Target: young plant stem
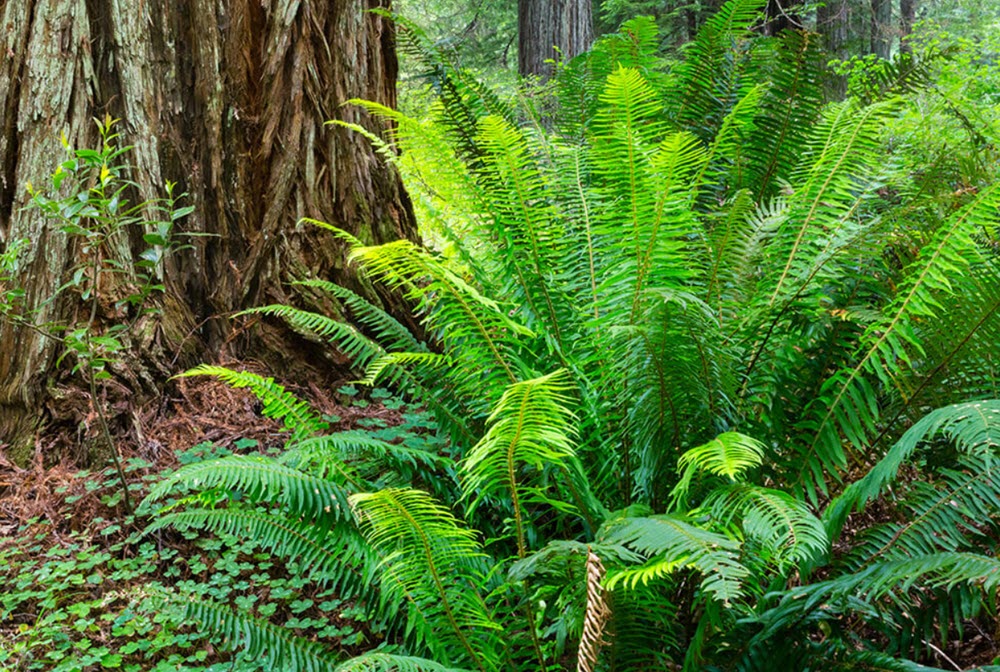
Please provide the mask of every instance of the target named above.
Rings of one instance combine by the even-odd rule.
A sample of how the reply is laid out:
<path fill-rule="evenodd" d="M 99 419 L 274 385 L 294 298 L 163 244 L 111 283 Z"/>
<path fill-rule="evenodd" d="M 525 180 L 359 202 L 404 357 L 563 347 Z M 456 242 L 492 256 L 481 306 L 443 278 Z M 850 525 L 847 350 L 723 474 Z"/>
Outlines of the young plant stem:
<path fill-rule="evenodd" d="M 102 436 L 111 454 L 116 471 L 120 480 L 126 514 L 131 515 L 134 511 L 128 489 L 128 485 L 117 449 L 112 438 L 103 403 L 98 397 L 95 373 L 90 361 L 88 362 L 87 375 L 91 400 L 97 413 Z M 100 255 L 95 253 L 93 268 L 94 278 L 91 292 L 92 298 L 91 309 L 85 337 L 88 355 L 92 361 L 94 353 L 91 336 L 96 319 L 99 302 L 99 286 L 101 274 L 101 262 Z"/>

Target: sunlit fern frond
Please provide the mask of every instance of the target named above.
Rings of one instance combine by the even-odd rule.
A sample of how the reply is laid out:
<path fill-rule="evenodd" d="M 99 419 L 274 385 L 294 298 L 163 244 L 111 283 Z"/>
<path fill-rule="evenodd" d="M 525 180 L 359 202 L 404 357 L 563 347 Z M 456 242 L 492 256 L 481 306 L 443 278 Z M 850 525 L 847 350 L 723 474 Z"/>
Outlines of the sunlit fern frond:
<path fill-rule="evenodd" d="M 595 232 L 598 242 L 597 250 L 604 269 L 600 291 L 603 305 L 599 311 L 606 325 L 635 324 L 643 314 L 647 290 L 678 288 L 692 275 L 692 262 L 683 252 L 687 241 L 699 228 L 691 210 L 691 181 L 703 166 L 707 157 L 705 149 L 697 138 L 687 133 L 664 134 L 666 128 L 659 120 L 659 102 L 652 87 L 637 71 L 621 69 L 609 76 L 596 122 L 595 145 L 591 158 L 595 175 L 601 180 L 600 198 L 611 206 L 602 211 Z"/>
<path fill-rule="evenodd" d="M 235 371 L 224 367 L 202 364 L 176 376 L 180 378 L 198 376 L 211 376 L 219 379 L 231 387 L 238 389 L 246 388 L 263 403 L 262 413 L 267 417 L 283 420 L 286 428 L 297 438 L 313 435 L 325 430 L 329 426 L 312 409 L 307 402 L 300 400 L 271 378 L 245 371 Z"/>
<path fill-rule="evenodd" d="M 378 492 L 353 495 L 352 499 L 364 533 L 375 552 L 383 558 L 379 568 L 384 604 L 405 605 L 408 614 L 407 631 L 414 644 L 445 664 L 459 664 L 485 671 L 499 668 L 502 648 L 499 629 L 481 595 L 487 591 L 488 564 L 473 531 L 460 527 L 453 515 L 424 492 L 413 490 L 386 489 Z"/>
<path fill-rule="evenodd" d="M 516 304 L 524 303 L 531 313 L 526 325 L 539 333 L 551 335 L 554 347 L 559 351 L 564 349 L 562 330 L 570 327 L 573 314 L 553 273 L 559 262 L 573 252 L 565 231 L 550 202 L 548 185 L 525 135 L 518 128 L 501 118 L 487 117 L 480 122 L 479 140 L 484 150 L 478 180 L 485 193 L 492 236 L 497 240 L 506 275 L 519 290 L 512 292 L 511 298 Z"/>
<path fill-rule="evenodd" d="M 479 291 L 442 264 L 429 253 L 418 248 L 411 242 L 403 240 L 374 247 L 356 247 L 351 254 L 352 258 L 359 260 L 367 272 L 391 286 L 403 290 L 420 305 L 429 327 L 437 332 L 446 345 L 446 351 L 460 368 L 459 376 L 483 390 L 502 388 L 519 377 L 514 373 L 517 365 L 512 344 L 516 336 L 531 333 L 513 322 L 496 302 L 483 296 Z"/>
<path fill-rule="evenodd" d="M 763 463 L 766 447 L 758 440 L 736 432 L 725 432 L 706 443 L 686 451 L 678 460 L 678 470 L 681 476 L 670 496 L 675 508 L 686 503 L 687 494 L 694 478 L 699 472 L 725 478 L 731 483 L 742 482 L 749 471 L 758 467 Z"/>
<path fill-rule="evenodd" d="M 575 434 L 573 426 L 574 415 L 567 407 L 570 384 L 565 371 L 557 371 L 542 377 L 517 383 L 506 389 L 487 421 L 489 428 L 485 436 L 468 454 L 461 466 L 463 490 L 473 509 L 485 498 L 500 492 L 509 497 L 513 508 L 519 555 L 523 558 L 526 554 L 524 519 L 527 514 L 526 505 L 541 494 L 538 487 L 525 478 L 525 467 L 537 472 L 549 469 L 566 469 L 568 460 L 574 456 L 573 438 Z"/>
<path fill-rule="evenodd" d="M 661 88 L 663 84 L 663 77 L 660 73 L 662 61 L 659 51 L 659 28 L 651 16 L 638 16 L 623 23 L 619 31 L 603 36 L 595 42 L 590 52 L 575 59 L 559 68 L 556 79 L 556 96 L 559 106 L 554 121 L 559 135 L 572 144 L 583 142 L 591 126 L 598 104 L 598 100 L 608 76 L 621 67 L 635 70 Z"/>

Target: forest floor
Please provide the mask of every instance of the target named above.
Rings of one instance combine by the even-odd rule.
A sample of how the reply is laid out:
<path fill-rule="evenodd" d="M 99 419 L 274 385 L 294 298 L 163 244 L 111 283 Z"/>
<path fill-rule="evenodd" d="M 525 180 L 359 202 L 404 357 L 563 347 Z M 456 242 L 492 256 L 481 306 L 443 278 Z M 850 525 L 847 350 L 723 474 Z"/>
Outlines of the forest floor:
<path fill-rule="evenodd" d="M 126 670 L 203 670 L 230 669 L 234 656 L 214 649 L 206 635 L 181 626 L 167 639 L 153 609 L 146 608 L 147 626 L 140 625 L 143 615 L 137 596 L 150 581 L 170 587 L 189 580 L 212 585 L 211 597 L 257 605 L 258 613 L 301 622 L 299 633 L 346 655 L 371 648 L 381 636 L 367 631 L 361 614 L 318 588 L 306 588 L 295 567 L 288 567 L 245 546 L 227 555 L 219 541 L 173 531 L 157 533 L 155 549 L 140 533 L 149 520 L 127 515 L 119 481 L 112 466 L 84 468 L 74 456 L 84 453 L 80 444 L 87 432 L 64 423 L 40 437 L 32 465 L 17 467 L 0 453 L 0 587 L 0 670 L 95 670 L 120 667 Z M 211 377 L 176 379 L 168 384 L 164 395 L 133 414 L 132 428 L 117 439 L 133 502 L 140 502 L 152 483 L 184 463 L 235 453 L 274 453 L 287 439 L 281 422 L 262 417 L 260 403 L 249 391 L 231 388 Z M 341 392 L 347 388 L 310 383 L 302 387 L 278 380 L 324 415 L 334 431 L 374 426 L 391 428 L 404 422 L 401 407 L 378 399 L 364 400 Z M 222 363 L 230 367 L 268 374 L 254 363 Z M 93 421 L 91 409 L 76 409 L 83 422 Z M 135 627 L 122 628 L 121 620 L 138 615 Z M 64 457 L 54 463 L 44 458 L 57 453 Z M 257 669 L 252 664 L 231 669 Z"/>

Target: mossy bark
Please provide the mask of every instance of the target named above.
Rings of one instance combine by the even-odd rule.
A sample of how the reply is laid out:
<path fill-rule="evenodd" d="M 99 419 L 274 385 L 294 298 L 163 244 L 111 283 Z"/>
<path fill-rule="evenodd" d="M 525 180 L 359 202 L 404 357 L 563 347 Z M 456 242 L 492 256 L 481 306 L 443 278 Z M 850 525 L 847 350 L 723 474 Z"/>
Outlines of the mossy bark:
<path fill-rule="evenodd" d="M 238 356 L 261 340 L 234 339 L 228 314 L 259 303 L 290 300 L 284 280 L 310 275 L 342 280 L 348 276 L 343 248 L 314 228 L 295 224 L 302 216 L 326 220 L 374 243 L 415 235 L 412 211 L 397 175 L 375 154 L 365 138 L 323 123 L 335 117 L 381 130 L 362 110 L 342 104 L 355 96 L 394 105 L 397 67 L 392 24 L 367 10 L 388 5 L 388 0 L 21 0 L 0 0 L 3 59 L 0 63 L 0 243 L 25 237 L 31 241 L 19 277 L 31 308 L 53 295 L 73 263 L 72 243 L 36 211 L 26 210 L 26 181 L 43 182 L 62 158 L 60 131 L 76 146 L 92 146 L 96 133 L 92 117 L 121 117 L 122 142 L 135 147 L 129 157 L 142 197 L 160 196 L 165 180 L 173 180 L 195 210 L 181 225 L 183 231 L 210 235 L 189 239 L 193 247 L 171 257 L 164 272 L 167 288 L 156 327 L 139 329 L 135 345 L 150 355 L 130 358 L 129 385 L 152 386 L 170 368 L 222 353 Z M 34 332 L 1 323 L 0 340 L 0 442 L 23 462 L 40 423 L 58 346 Z M 74 308 L 70 299 L 43 307 L 38 320 L 64 321 Z M 116 253 L 125 262 L 142 249 L 141 230 Z"/>

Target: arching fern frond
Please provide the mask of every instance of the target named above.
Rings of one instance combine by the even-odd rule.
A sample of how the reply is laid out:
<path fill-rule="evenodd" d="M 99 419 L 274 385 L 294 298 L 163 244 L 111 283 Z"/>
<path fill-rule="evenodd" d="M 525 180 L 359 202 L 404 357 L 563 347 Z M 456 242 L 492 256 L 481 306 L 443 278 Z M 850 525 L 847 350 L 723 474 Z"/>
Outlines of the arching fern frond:
<path fill-rule="evenodd" d="M 181 530 L 195 529 L 230 535 L 249 540 L 279 557 L 296 562 L 308 572 L 313 580 L 330 585 L 344 596 L 368 597 L 375 559 L 354 526 L 342 525 L 332 532 L 326 533 L 315 526 L 290 518 L 275 511 L 257 511 L 231 507 L 216 509 L 191 509 L 159 515 L 145 530 L 146 534 L 169 527 Z"/>
<path fill-rule="evenodd" d="M 383 309 L 348 289 L 329 281 L 316 279 L 294 281 L 291 285 L 316 288 L 328 292 L 344 303 L 351 311 L 354 318 L 361 324 L 371 329 L 374 333 L 376 341 L 384 348 L 388 350 L 420 351 L 427 348 L 412 333 L 395 318 Z"/>
<path fill-rule="evenodd" d="M 893 446 L 888 452 L 864 477 L 848 486 L 843 493 L 831 502 L 824 512 L 823 518 L 832 540 L 838 537 L 849 514 L 854 511 L 859 511 L 882 494 L 896 478 L 902 465 L 907 462 L 920 445 L 941 435 L 948 439 L 964 455 L 987 457 L 1000 451 L 1000 400 L 985 400 L 957 404 L 932 411 L 911 427 Z"/>
<path fill-rule="evenodd" d="M 418 368 L 422 373 L 449 368 L 452 363 L 449 357 L 435 353 L 423 352 L 389 352 L 382 354 L 370 362 L 364 372 L 364 377 L 357 382 L 362 385 L 373 386 L 382 381 L 386 381 L 390 384 L 398 383 L 407 378 L 405 368 Z"/>
<path fill-rule="evenodd" d="M 318 644 L 293 635 L 290 630 L 233 610 L 226 606 L 202 600 L 191 599 L 186 602 L 186 617 L 188 621 L 200 624 L 202 629 L 215 633 L 226 648 L 243 651 L 248 658 L 264 662 L 269 669 L 292 672 L 331 672 L 335 666 L 333 657 Z"/>
<path fill-rule="evenodd" d="M 666 576 L 682 568 L 692 568 L 702 575 L 701 587 L 715 599 L 727 603 L 737 600 L 743 593 L 742 582 L 750 573 L 739 561 L 739 543 L 725 536 L 699 527 L 688 517 L 677 515 L 655 515 L 646 517 L 627 517 L 612 519 L 603 526 L 598 538 L 605 543 L 624 545 L 650 558 L 647 564 L 635 569 L 628 569 L 612 574 L 607 581 L 609 589 L 620 583 L 633 586 Z"/>
<path fill-rule="evenodd" d="M 918 320 L 936 320 L 943 311 L 942 301 L 960 285 L 962 276 L 969 271 L 972 260 L 982 253 L 972 237 L 977 231 L 1000 220 L 1000 186 L 994 186 L 980 193 L 975 200 L 949 218 L 922 249 L 917 260 L 908 267 L 898 292 L 879 320 L 867 329 L 854 366 L 839 372 L 824 385 L 820 396 L 809 408 L 809 416 L 800 427 L 812 440 L 797 453 L 794 482 L 800 484 L 815 500 L 815 487 L 825 488 L 824 469 L 834 472 L 846 464 L 846 454 L 841 436 L 847 436 L 848 445 L 860 450 L 865 447 L 878 416 L 871 379 L 890 387 L 894 385 L 894 379 L 904 377 L 922 351 L 914 333 Z"/>
<path fill-rule="evenodd" d="M 410 656 L 375 651 L 352 658 L 336 666 L 333 672 L 468 672 L 464 669 L 449 667 L 427 659 Z"/>
<path fill-rule="evenodd" d="M 769 552 L 769 557 L 764 558 L 782 569 L 822 557 L 829 551 L 829 539 L 822 523 L 809 509 L 804 502 L 782 491 L 748 484 L 738 484 L 715 489 L 697 510 L 706 512 L 725 529 L 732 529 L 738 524 L 745 539 L 752 539 Z"/>
<path fill-rule="evenodd" d="M 758 467 L 762 464 L 766 448 L 760 441 L 736 432 L 725 432 L 709 442 L 685 452 L 679 459 L 678 468 L 681 472 L 681 478 L 671 494 L 671 499 L 676 505 L 684 502 L 694 476 L 700 471 L 710 474 L 727 478 L 732 482 L 741 481 L 748 470 Z"/>
<path fill-rule="evenodd" d="M 327 429 L 328 425 L 314 412 L 307 403 L 294 396 L 270 377 L 265 377 L 246 371 L 235 371 L 224 367 L 201 364 L 175 377 L 211 376 L 216 377 L 230 386 L 238 389 L 245 388 L 254 394 L 263 404 L 262 413 L 267 417 L 283 420 L 285 425 L 297 438 L 313 435 Z"/>
<path fill-rule="evenodd" d="M 281 318 L 297 331 L 322 338 L 334 344 L 355 364 L 362 367 L 384 350 L 381 346 L 365 336 L 353 326 L 343 321 L 320 314 L 281 304 L 276 304 L 249 309 L 236 314 L 237 316 L 252 314 L 267 315 Z"/>
<path fill-rule="evenodd" d="M 271 458 L 234 455 L 228 457 L 191 464 L 183 467 L 155 485 L 143 503 L 144 509 L 176 489 L 203 491 L 217 487 L 238 493 L 252 501 L 278 503 L 295 516 L 314 521 L 322 528 L 328 528 L 337 523 L 351 521 L 352 517 L 347 491 L 337 483 L 282 465 Z"/>

